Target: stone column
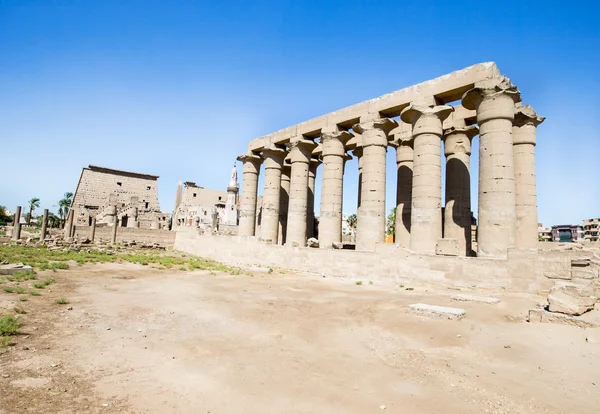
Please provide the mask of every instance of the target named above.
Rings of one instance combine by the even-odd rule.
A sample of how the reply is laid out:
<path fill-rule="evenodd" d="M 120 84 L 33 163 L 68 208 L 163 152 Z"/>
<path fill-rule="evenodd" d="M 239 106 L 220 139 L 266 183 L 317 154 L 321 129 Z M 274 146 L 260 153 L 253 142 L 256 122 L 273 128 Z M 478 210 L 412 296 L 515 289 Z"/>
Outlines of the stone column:
<path fill-rule="evenodd" d="M 462 103 L 465 108 L 477 111 L 477 122 L 479 126 L 479 179 L 477 256 L 506 257 L 507 249 L 514 246 L 515 238 L 515 189 L 512 127 L 516 102 L 520 101 L 519 91 L 507 78 L 503 78 L 481 82 L 463 95 Z"/>
<path fill-rule="evenodd" d="M 66 223 L 64 229 L 64 234 L 63 236 L 65 240 L 71 240 L 73 236 L 73 226 L 74 212 L 73 208 L 70 208 L 67 214 L 67 218 Z"/>
<path fill-rule="evenodd" d="M 96 218 L 94 217 L 92 217 L 89 236 L 90 241 L 92 241 L 93 242 L 95 238 L 96 224 Z"/>
<path fill-rule="evenodd" d="M 313 150 L 316 146 L 315 142 L 301 138 L 295 140 L 290 143 L 290 151 L 292 167 L 291 172 L 290 194 L 287 229 L 286 236 L 286 245 L 298 247 L 306 246 L 307 213 L 308 207 L 308 184 L 309 166 Z"/>
<path fill-rule="evenodd" d="M 322 185 L 321 190 L 321 203 L 319 229 L 319 248 L 332 248 L 333 243 L 342 241 L 343 185 L 344 166 L 346 155 L 345 144 L 352 136 L 349 132 L 341 130 L 335 125 L 323 128 L 321 132 L 321 141 L 323 146 L 323 150 L 322 154 L 323 162 Z"/>
<path fill-rule="evenodd" d="M 543 122 L 545 118 L 537 115 L 532 106 L 517 104 L 513 126 L 513 150 L 515 177 L 516 236 L 515 244 L 518 249 L 536 249 L 538 241 L 538 225 L 535 159 L 536 132 L 537 126 Z"/>
<path fill-rule="evenodd" d="M 238 233 L 239 236 L 255 236 L 256 211 L 258 182 L 258 177 L 262 160 L 260 157 L 251 153 L 248 153 L 236 158 L 243 163 L 243 186 L 240 198 L 240 213 Z"/>
<path fill-rule="evenodd" d="M 40 240 L 43 242 L 45 240 L 47 233 L 48 220 L 48 216 L 49 212 L 48 209 L 44 209 L 43 213 L 41 231 Z"/>
<path fill-rule="evenodd" d="M 20 239 L 21 231 L 20 216 L 21 218 L 21 206 L 17 206 L 16 211 L 14 216 L 13 229 L 12 239 L 14 240 L 18 240 Z"/>
<path fill-rule="evenodd" d="M 115 214 L 113 217 L 113 222 L 112 235 L 111 240 L 113 244 L 116 243 L 117 234 L 118 222 L 118 215 Z M 116 211 L 116 207 L 115 205 L 115 209 Z"/>
<path fill-rule="evenodd" d="M 287 159 L 282 166 L 281 180 L 280 197 L 279 224 L 278 243 L 280 245 L 284 245 L 286 241 L 287 223 L 289 204 L 290 185 L 291 169 L 291 165 L 287 163 Z"/>
<path fill-rule="evenodd" d="M 260 240 L 270 244 L 276 244 L 278 240 L 279 218 L 280 199 L 281 173 L 282 166 L 286 153 L 282 148 L 272 147 L 266 149 L 261 153 L 265 163 L 265 175 L 263 197 Z"/>
<path fill-rule="evenodd" d="M 356 147 L 352 152 L 353 155 L 357 158 L 358 162 L 358 184 L 357 205 L 357 213 L 360 209 L 362 196 L 362 159 L 363 151 L 362 147 Z"/>
<path fill-rule="evenodd" d="M 353 126 L 353 129 L 362 135 L 362 182 L 360 207 L 358 214 L 356 250 L 374 250 L 376 243 L 384 242 L 386 219 L 386 154 L 388 142 L 387 133 L 397 125 L 395 121 L 385 118 L 371 116 L 361 118 L 361 123 Z"/>
<path fill-rule="evenodd" d="M 397 178 L 396 211 L 395 234 L 395 243 L 401 247 L 406 249 L 410 248 L 411 221 L 413 173 L 413 156 L 414 152 L 412 139 L 399 141 L 395 146 L 396 150 Z"/>
<path fill-rule="evenodd" d="M 441 154 L 442 122 L 455 110 L 450 106 L 431 106 L 412 104 L 401 112 L 401 118 L 404 122 L 411 123 L 413 130 L 414 161 L 413 170 L 410 249 L 418 253 L 435 254 L 437 240 L 442 237 L 441 194 Z"/>
<path fill-rule="evenodd" d="M 446 158 L 446 172 L 444 226 L 443 237 L 456 239 L 458 243 L 460 256 L 471 256 L 471 221 L 470 172 L 471 139 L 478 133 L 478 128 L 474 126 L 459 126 L 450 128 L 444 131 L 444 151 Z"/>
<path fill-rule="evenodd" d="M 307 222 L 306 237 L 308 238 L 315 237 L 314 230 L 314 223 L 315 217 L 314 208 L 315 184 L 318 166 L 321 164 L 321 161 L 315 158 L 311 158 L 309 166 L 308 185 L 307 215 Z"/>
<path fill-rule="evenodd" d="M 130 218 L 127 223 L 127 227 L 132 228 L 138 228 L 139 226 L 138 218 L 139 214 L 139 210 L 138 207 L 134 207 L 132 216 Z"/>

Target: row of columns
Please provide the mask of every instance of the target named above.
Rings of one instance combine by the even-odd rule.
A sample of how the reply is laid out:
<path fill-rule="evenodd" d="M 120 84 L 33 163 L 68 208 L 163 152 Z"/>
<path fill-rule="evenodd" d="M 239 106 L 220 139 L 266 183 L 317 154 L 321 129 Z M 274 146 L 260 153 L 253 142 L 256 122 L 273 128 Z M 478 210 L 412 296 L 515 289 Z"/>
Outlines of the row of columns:
<path fill-rule="evenodd" d="M 537 212 L 534 151 L 536 127 L 545 119 L 536 115 L 531 107 L 520 104 L 520 92 L 505 78 L 499 82 L 479 84 L 462 97 L 463 107 L 476 110 L 478 127 L 465 125 L 461 120 L 445 130 L 442 124 L 454 110 L 451 106 L 413 103 L 402 111 L 400 119 L 413 127 L 410 136 L 391 143 L 396 149 L 397 173 L 396 220 L 396 243 L 415 252 L 433 254 L 439 238 L 457 239 L 461 256 L 471 253 L 470 159 L 472 138 L 479 133 L 479 203 L 478 256 L 504 256 L 510 247 L 535 248 L 537 244 Z M 317 161 L 311 157 L 315 143 L 302 137 L 289 143 L 291 167 L 284 165 L 286 150 L 274 146 L 263 150 L 260 157 L 250 153 L 237 158 L 244 163 L 239 235 L 255 236 L 255 225 L 258 176 L 262 159 L 265 164 L 265 184 L 260 238 L 268 243 L 285 243 L 294 246 L 304 246 L 312 228 L 311 217 Z M 358 250 L 372 250 L 376 243 L 383 241 L 386 221 L 386 156 L 390 133 L 398 124 L 377 114 L 364 115 L 352 129 L 362 137 L 362 146 L 354 150 L 359 166 L 358 223 L 356 246 Z M 349 158 L 345 146 L 352 135 L 334 125 L 324 127 L 321 132 L 323 172 L 319 239 L 321 247 L 327 248 L 341 241 L 342 221 L 343 176 L 345 161 Z M 441 147 L 443 141 L 446 171 L 445 210 L 442 218 Z"/>

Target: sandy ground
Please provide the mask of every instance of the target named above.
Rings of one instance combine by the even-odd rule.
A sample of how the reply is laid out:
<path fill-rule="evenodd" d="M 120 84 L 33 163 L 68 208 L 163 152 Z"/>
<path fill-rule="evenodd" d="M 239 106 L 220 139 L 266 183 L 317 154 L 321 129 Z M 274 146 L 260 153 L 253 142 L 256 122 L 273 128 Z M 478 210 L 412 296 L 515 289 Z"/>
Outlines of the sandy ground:
<path fill-rule="evenodd" d="M 0 349 L 0 413 L 27 412 L 286 413 L 538 413 L 600 413 L 600 344 L 585 342 L 591 331 L 571 326 L 526 323 L 526 312 L 541 300 L 532 296 L 507 296 L 492 292 L 468 292 L 501 297 L 502 303 L 495 305 L 450 300 L 458 291 L 415 286 L 413 291 L 395 285 L 369 284 L 368 280 L 357 286 L 354 280 L 295 274 L 214 275 L 207 272 L 160 271 L 129 264 L 85 265 L 51 274 L 58 282 L 21 305 L 28 311 L 15 346 Z M 461 320 L 432 319 L 410 313 L 406 307 L 415 302 L 466 308 L 468 316 Z M 16 295 L 0 292 L 0 312 L 17 304 Z M 71 304 L 58 306 L 53 300 L 65 295 Z"/>

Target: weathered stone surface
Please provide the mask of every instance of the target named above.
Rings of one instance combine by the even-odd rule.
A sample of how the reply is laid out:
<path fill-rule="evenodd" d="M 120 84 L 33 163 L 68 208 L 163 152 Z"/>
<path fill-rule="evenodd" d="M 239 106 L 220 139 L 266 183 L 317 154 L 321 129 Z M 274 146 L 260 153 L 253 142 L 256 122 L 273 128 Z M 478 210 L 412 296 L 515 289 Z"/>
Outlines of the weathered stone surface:
<path fill-rule="evenodd" d="M 594 305 L 597 299 L 593 294 L 593 290 L 588 286 L 579 285 L 570 283 L 562 283 L 554 286 L 551 290 L 548 296 L 549 310 L 552 312 L 556 312 L 571 315 L 580 315 L 594 308 Z"/>
<path fill-rule="evenodd" d="M 11 275 L 17 272 L 22 271 L 31 271 L 32 267 L 28 265 L 18 264 L 8 264 L 4 265 L 0 265 L 0 275 Z"/>
<path fill-rule="evenodd" d="M 459 243 L 457 239 L 446 238 L 442 239 L 438 239 L 436 246 L 436 255 L 447 256 L 459 256 L 460 253 L 459 248 Z"/>
<path fill-rule="evenodd" d="M 307 247 L 318 248 L 319 246 L 319 242 L 318 240 L 314 238 L 311 238 L 307 240 Z"/>
<path fill-rule="evenodd" d="M 424 304 L 418 303 L 420 304 L 412 304 L 408 306 L 410 310 L 416 313 L 428 316 L 440 318 L 455 319 L 461 319 L 466 316 L 466 311 L 463 309 L 448 307 L 433 305 Z"/>
<path fill-rule="evenodd" d="M 528 320 L 531 323 L 550 323 L 568 325 L 583 328 L 596 328 L 600 326 L 600 323 L 596 320 L 587 320 L 583 319 L 579 316 L 574 316 L 549 312 L 542 309 L 530 309 Z"/>
<path fill-rule="evenodd" d="M 500 300 L 496 298 L 488 297 L 476 296 L 464 294 L 458 294 L 460 295 L 456 295 L 452 296 L 452 299 L 456 301 L 467 301 L 483 303 L 490 304 L 496 304 L 500 302 Z"/>

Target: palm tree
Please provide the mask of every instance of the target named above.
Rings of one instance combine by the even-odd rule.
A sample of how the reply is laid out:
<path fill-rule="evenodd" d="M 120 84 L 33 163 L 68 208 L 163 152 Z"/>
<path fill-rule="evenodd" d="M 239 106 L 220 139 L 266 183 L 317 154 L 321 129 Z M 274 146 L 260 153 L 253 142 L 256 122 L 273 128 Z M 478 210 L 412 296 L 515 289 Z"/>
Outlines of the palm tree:
<path fill-rule="evenodd" d="M 386 234 L 390 235 L 395 236 L 395 232 L 396 214 L 396 207 L 395 207 L 393 208 L 392 208 L 390 213 L 387 218 L 387 223 L 386 225 L 387 229 Z"/>
<path fill-rule="evenodd" d="M 35 197 L 28 201 L 29 205 L 29 214 L 27 218 L 27 224 L 29 225 L 31 221 L 33 211 L 40 206 L 40 199 L 36 197 Z"/>
<path fill-rule="evenodd" d="M 58 204 L 59 208 L 58 212 L 61 220 L 64 224 L 64 219 L 65 219 L 71 206 L 72 202 L 73 193 L 69 192 L 65 192 L 64 195 L 63 199 L 59 200 Z"/>
<path fill-rule="evenodd" d="M 346 220 L 348 224 L 352 230 L 352 239 L 354 242 L 356 232 L 357 220 L 357 215 L 355 214 L 351 214 L 353 215 L 348 216 Z"/>

